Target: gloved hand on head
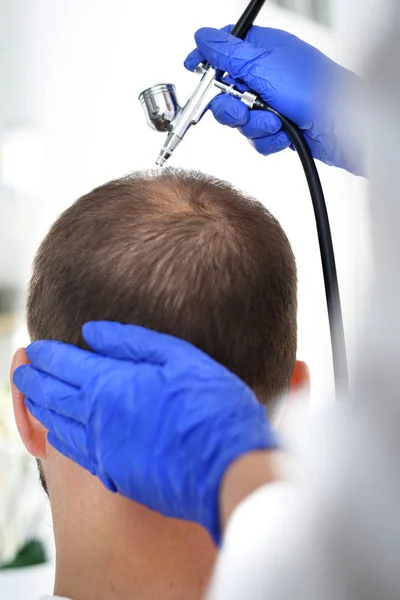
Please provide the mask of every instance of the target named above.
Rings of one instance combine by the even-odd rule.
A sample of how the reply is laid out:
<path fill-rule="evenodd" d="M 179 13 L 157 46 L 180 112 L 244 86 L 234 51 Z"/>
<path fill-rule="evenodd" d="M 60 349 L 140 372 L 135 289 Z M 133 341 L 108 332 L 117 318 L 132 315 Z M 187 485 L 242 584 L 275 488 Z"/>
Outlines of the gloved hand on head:
<path fill-rule="evenodd" d="M 206 60 L 218 69 L 229 74 L 228 81 L 243 91 L 249 89 L 257 93 L 273 108 L 297 124 L 304 134 L 314 158 L 357 174 L 362 172 L 360 149 L 354 151 L 354 140 L 349 140 L 347 147 L 337 134 L 341 127 L 342 113 L 338 104 L 343 90 L 358 86 L 358 77 L 331 60 L 317 49 L 285 31 L 263 27 L 253 26 L 244 41 L 230 35 L 231 25 L 220 30 L 202 27 L 195 35 L 197 47 L 186 59 L 185 66 L 193 71 L 199 63 Z M 244 136 L 248 138 L 259 153 L 266 155 L 274 153 L 289 147 L 291 143 L 286 133 L 282 131 L 280 119 L 273 114 L 263 111 L 250 111 L 240 100 L 225 94 L 221 94 L 212 100 L 210 108 L 218 122 L 239 129 Z"/>
<path fill-rule="evenodd" d="M 249 388 L 237 377 L 196 348 L 186 342 L 139 327 L 107 322 L 92 322 L 83 326 L 83 337 L 95 352 L 89 352 L 57 341 L 38 341 L 27 347 L 26 352 L 31 364 L 19 367 L 14 374 L 14 383 L 24 395 L 27 408 L 48 430 L 48 442 L 60 452 L 99 477 L 106 487 L 167 516 L 194 521 L 207 528 L 216 542 L 220 540 L 219 489 L 226 470 L 235 459 L 250 451 L 277 447 L 277 440 L 262 408 Z"/>

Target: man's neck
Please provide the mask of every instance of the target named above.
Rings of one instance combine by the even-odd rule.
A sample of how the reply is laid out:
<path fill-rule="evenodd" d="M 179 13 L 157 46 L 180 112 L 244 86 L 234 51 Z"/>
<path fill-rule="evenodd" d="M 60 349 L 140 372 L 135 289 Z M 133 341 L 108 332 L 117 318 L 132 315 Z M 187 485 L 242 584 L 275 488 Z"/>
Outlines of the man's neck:
<path fill-rule="evenodd" d="M 112 494 L 103 488 L 100 493 L 93 494 L 76 504 L 72 511 L 67 511 L 62 498 L 57 502 L 52 500 L 52 505 L 56 543 L 56 564 L 55 595 L 81 600 L 116 600 L 136 597 L 141 600 L 199 600 L 206 588 L 215 558 L 216 550 L 206 532 L 198 526 L 185 522 L 165 518 L 116 495 Z"/>

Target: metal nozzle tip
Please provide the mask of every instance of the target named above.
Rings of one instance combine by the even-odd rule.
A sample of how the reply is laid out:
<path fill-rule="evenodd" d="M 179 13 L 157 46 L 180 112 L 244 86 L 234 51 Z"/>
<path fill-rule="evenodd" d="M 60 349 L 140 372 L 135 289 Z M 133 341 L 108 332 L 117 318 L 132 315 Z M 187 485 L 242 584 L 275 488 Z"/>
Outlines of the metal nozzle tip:
<path fill-rule="evenodd" d="M 160 167 L 162 167 L 171 155 L 171 153 L 167 150 L 164 147 L 160 152 L 160 153 L 156 161 L 156 165 Z"/>

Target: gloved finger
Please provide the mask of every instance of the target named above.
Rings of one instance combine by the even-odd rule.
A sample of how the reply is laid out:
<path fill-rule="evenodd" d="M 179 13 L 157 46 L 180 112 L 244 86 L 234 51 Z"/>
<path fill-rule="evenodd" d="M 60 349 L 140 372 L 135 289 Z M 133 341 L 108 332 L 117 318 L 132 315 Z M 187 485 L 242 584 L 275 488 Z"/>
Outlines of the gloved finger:
<path fill-rule="evenodd" d="M 93 460 L 88 457 L 80 452 L 76 449 L 61 441 L 53 432 L 49 432 L 47 438 L 49 444 L 55 448 L 59 452 L 68 458 L 72 460 L 88 471 L 93 475 L 97 474 L 96 468 Z"/>
<path fill-rule="evenodd" d="M 261 111 L 255 110 L 250 112 L 250 116 L 248 121 L 244 126 L 240 127 L 240 130 L 243 135 L 248 138 L 253 138 L 262 137 L 265 135 L 274 135 L 281 131 L 282 127 L 282 124 L 279 118 L 274 114 L 267 111 Z"/>
<path fill-rule="evenodd" d="M 226 32 L 211 28 L 202 28 L 196 32 L 195 39 L 200 53 L 216 68 L 225 72 L 226 70 L 233 78 L 243 80 L 251 89 L 265 96 L 265 92 L 269 87 L 274 92 L 274 80 L 269 81 L 268 78 L 269 71 L 272 78 L 274 74 L 268 67 L 268 59 L 270 52 L 264 47 L 259 47 L 234 37 Z M 263 76 L 260 80 L 260 72 L 263 71 Z M 262 69 L 260 65 L 262 61 Z"/>
<path fill-rule="evenodd" d="M 82 397 L 78 389 L 46 373 L 37 370 L 31 365 L 24 365 L 15 370 L 14 376 L 14 382 L 17 387 L 25 396 L 30 398 L 36 405 L 54 411 L 62 416 L 67 417 L 83 424 L 86 424 L 90 413 L 90 408 L 87 403 L 83 401 Z"/>
<path fill-rule="evenodd" d="M 184 67 L 191 71 L 194 71 L 198 65 L 206 60 L 198 48 L 195 48 L 187 57 L 184 62 Z M 233 29 L 233 25 L 227 25 L 220 30 L 223 31 L 229 32 Z"/>
<path fill-rule="evenodd" d="M 288 40 L 297 39 L 294 35 L 282 30 L 278 29 L 254 25 L 253 25 L 248 32 L 246 36 L 245 41 L 257 46 L 266 48 L 266 42 L 270 48 L 273 48 L 288 42 Z"/>
<path fill-rule="evenodd" d="M 170 360 L 183 353 L 187 353 L 189 348 L 191 353 L 200 351 L 190 344 L 182 340 L 135 325 L 123 325 L 119 323 L 103 321 L 85 323 L 82 329 L 83 338 L 95 352 L 118 359 L 128 359 L 136 363 L 146 362 L 154 365 L 163 366 Z"/>
<path fill-rule="evenodd" d="M 249 91 L 249 87 L 246 84 L 239 80 L 235 79 L 229 75 L 227 74 L 222 77 L 222 82 L 227 84 L 228 85 L 232 85 L 238 90 L 242 92 Z"/>
<path fill-rule="evenodd" d="M 231 127 L 240 127 L 243 134 L 250 138 L 279 133 L 282 126 L 280 119 L 274 114 L 267 111 L 250 111 L 243 102 L 233 97 L 221 94 L 215 97 L 211 103 L 210 108 L 218 122 Z"/>
<path fill-rule="evenodd" d="M 198 48 L 195 48 L 187 57 L 184 62 L 184 67 L 190 71 L 194 71 L 199 64 L 205 61 L 204 57 Z"/>
<path fill-rule="evenodd" d="M 98 357 L 94 353 L 79 348 L 73 345 L 67 344 L 57 341 L 40 340 L 33 343 L 26 348 L 26 354 L 34 367 L 76 387 L 81 387 L 88 378 L 88 376 L 92 376 L 102 368 L 112 368 L 116 363 L 110 359 L 108 363 L 103 362 L 108 359 Z"/>
<path fill-rule="evenodd" d="M 250 117 L 250 112 L 246 105 L 238 99 L 228 95 L 220 94 L 214 98 L 210 104 L 210 109 L 218 122 L 229 127 L 238 127 L 246 125 Z"/>
<path fill-rule="evenodd" d="M 289 138 L 286 133 L 282 131 L 274 135 L 261 137 L 257 138 L 249 139 L 249 141 L 254 148 L 262 155 L 268 155 L 276 153 L 285 149 L 289 147 L 291 143 Z"/>
<path fill-rule="evenodd" d="M 59 415 L 50 409 L 46 409 L 32 401 L 30 398 L 26 397 L 25 402 L 26 406 L 31 414 L 47 429 L 55 435 L 59 440 L 72 448 L 77 452 L 89 458 L 87 443 L 87 436 L 85 427 L 81 424 L 65 417 Z"/>

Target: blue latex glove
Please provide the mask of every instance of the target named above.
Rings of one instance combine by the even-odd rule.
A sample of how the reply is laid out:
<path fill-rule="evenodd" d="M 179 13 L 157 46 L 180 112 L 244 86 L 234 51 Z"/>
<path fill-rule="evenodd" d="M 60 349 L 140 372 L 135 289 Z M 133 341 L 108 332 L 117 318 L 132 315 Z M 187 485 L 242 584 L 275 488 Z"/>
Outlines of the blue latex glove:
<path fill-rule="evenodd" d="M 253 26 L 244 41 L 229 35 L 232 25 L 221 30 L 206 28 L 200 29 L 194 36 L 198 47 L 186 58 L 185 65 L 189 70 L 194 70 L 199 63 L 206 60 L 223 72 L 229 72 L 228 81 L 243 90 L 249 89 L 258 93 L 273 108 L 292 120 L 302 129 L 314 158 L 357 174 L 362 173 L 360 144 L 358 150 L 348 130 L 344 134 L 346 146 L 337 137 L 338 130 L 344 128 L 339 103 L 342 89 L 359 86 L 359 77 L 335 63 L 315 48 L 283 30 Z M 240 100 L 221 93 L 212 102 L 210 107 L 217 121 L 225 125 L 238 128 L 251 142 L 257 151 L 265 156 L 289 147 L 290 141 L 286 133 L 281 130 L 281 123 L 275 115 L 264 111 L 250 111 Z"/>
<path fill-rule="evenodd" d="M 55 341 L 36 341 L 25 350 L 32 365 L 21 366 L 14 373 L 14 383 L 23 394 L 29 411 L 49 430 L 48 441 L 59 451 L 99 477 L 106 487 L 165 515 L 197 522 L 207 528 L 216 542 L 220 539 L 218 496 L 222 478 L 230 463 L 242 454 L 252 450 L 277 447 L 275 436 L 262 408 L 251 391 L 241 380 L 196 348 L 186 342 L 139 327 L 107 322 L 92 322 L 83 326 L 83 337 L 97 354 Z"/>

